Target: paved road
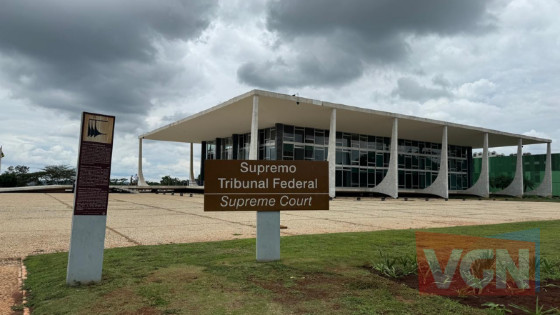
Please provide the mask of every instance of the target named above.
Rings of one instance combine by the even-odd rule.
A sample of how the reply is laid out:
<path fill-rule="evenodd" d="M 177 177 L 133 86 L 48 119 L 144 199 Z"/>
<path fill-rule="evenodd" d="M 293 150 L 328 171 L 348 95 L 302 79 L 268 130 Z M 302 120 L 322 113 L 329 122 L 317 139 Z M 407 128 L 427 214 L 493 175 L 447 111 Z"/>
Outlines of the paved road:
<path fill-rule="evenodd" d="M 507 201 L 449 200 L 433 199 L 426 201 L 422 198 L 414 198 L 382 201 L 378 198 L 364 198 L 360 201 L 350 198 L 337 198 L 331 205 L 331 211 L 286 211 L 281 213 L 281 224 L 288 228 L 281 230 L 282 235 L 287 235 L 416 228 L 487 224 L 519 221 L 560 219 L 560 203 Z M 203 198 L 200 194 L 193 197 L 165 194 L 110 194 L 105 247 L 133 246 L 143 244 L 158 244 L 208 241 L 255 237 L 256 212 L 203 212 Z M 17 259 L 28 255 L 68 250 L 71 225 L 73 194 L 67 193 L 46 193 L 24 194 L 9 193 L 0 195 L 0 267 L 0 280 L 4 277 L 12 279 L 17 272 Z M 16 282 L 8 281 L 11 285 L 0 286 L 0 301 L 10 296 Z"/>

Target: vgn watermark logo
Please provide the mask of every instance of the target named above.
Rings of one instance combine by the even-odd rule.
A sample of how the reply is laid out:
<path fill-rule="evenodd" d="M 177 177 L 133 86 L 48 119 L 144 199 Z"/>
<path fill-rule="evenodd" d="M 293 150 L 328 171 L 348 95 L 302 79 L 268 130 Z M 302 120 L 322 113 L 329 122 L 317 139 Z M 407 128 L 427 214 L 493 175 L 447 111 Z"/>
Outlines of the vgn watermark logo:
<path fill-rule="evenodd" d="M 486 237 L 480 237 L 424 232 L 416 232 L 416 243 L 418 266 L 419 288 L 420 292 L 443 295 L 533 295 L 538 291 L 540 278 L 539 261 L 540 229 L 529 230 Z"/>

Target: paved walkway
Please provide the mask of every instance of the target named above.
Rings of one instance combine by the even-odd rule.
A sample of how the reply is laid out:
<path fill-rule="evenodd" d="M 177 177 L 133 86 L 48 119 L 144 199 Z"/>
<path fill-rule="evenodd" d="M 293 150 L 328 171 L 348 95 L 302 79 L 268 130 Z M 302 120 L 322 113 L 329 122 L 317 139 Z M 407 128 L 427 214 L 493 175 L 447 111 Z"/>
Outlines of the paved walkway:
<path fill-rule="evenodd" d="M 360 201 L 350 198 L 337 198 L 331 205 L 331 211 L 286 211 L 281 213 L 281 224 L 288 228 L 281 230 L 282 235 L 288 235 L 417 228 L 486 224 L 522 221 L 560 219 L 560 203 L 507 201 L 449 200 L 433 199 L 426 201 L 422 198 L 414 198 L 382 201 L 378 198 L 364 198 Z M 198 194 L 193 197 L 165 194 L 110 194 L 106 240 L 106 248 L 150 244 L 183 243 L 255 237 L 256 212 L 203 212 L 203 196 Z M 17 259 L 28 255 L 68 250 L 71 225 L 73 193 L 36 193 L 24 194 L 8 193 L 0 195 L 0 281 L 6 277 L 12 279 L 17 272 Z M 15 286 L 0 286 L 0 301 L 10 296 Z"/>

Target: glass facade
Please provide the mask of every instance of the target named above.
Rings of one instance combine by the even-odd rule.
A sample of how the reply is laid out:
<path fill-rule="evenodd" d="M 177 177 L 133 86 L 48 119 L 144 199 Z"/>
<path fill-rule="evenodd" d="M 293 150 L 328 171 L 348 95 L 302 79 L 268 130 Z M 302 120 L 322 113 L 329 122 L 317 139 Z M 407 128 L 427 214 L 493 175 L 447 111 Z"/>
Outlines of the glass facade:
<path fill-rule="evenodd" d="M 217 159 L 228 160 L 235 159 L 240 160 L 245 159 L 249 159 L 249 150 L 251 138 L 250 132 L 245 134 L 237 134 L 230 137 L 216 139 L 213 141 L 206 141 L 206 159 Z M 259 143 L 259 152 L 258 159 L 263 160 L 276 160 L 276 128 L 273 127 L 259 130 L 259 135 L 258 139 Z"/>
<path fill-rule="evenodd" d="M 374 187 L 382 181 L 386 174 L 389 166 L 391 141 L 389 137 L 382 137 L 342 132 L 336 132 L 336 187 L 354 187 L 369 188 Z M 268 160 L 310 160 L 325 161 L 328 156 L 328 148 L 329 130 L 310 128 L 288 125 L 276 124 L 276 127 L 268 128 L 259 130 L 259 159 Z M 403 189 L 422 189 L 430 186 L 437 176 L 440 166 L 441 144 L 436 143 L 398 139 L 398 188 Z M 449 190 L 460 190 L 470 188 L 470 164 L 471 148 L 449 145 L 448 152 Z M 206 142 L 206 159 L 248 159 L 250 139 L 250 133 Z M 216 143 L 220 148 L 216 150 Z"/>

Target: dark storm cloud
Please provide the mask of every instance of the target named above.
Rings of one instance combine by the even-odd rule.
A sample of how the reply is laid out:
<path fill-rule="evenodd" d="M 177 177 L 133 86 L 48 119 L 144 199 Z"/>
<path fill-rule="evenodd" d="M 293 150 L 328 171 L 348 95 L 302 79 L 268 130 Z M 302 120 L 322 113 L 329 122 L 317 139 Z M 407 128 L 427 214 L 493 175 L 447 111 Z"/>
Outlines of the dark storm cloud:
<path fill-rule="evenodd" d="M 168 1 L 164 2 L 131 0 L 127 1 L 30 1 L 8 0 L 2 2 L 0 13 L 0 62 L 3 70 L 0 78 L 16 98 L 28 99 L 35 105 L 67 111 L 96 110 L 138 118 L 148 111 L 153 92 L 157 91 L 160 98 L 166 96 L 165 86 L 185 70 L 179 65 L 161 62 L 157 42 L 187 41 L 198 37 L 209 24 L 216 4 L 209 1 Z"/>
<path fill-rule="evenodd" d="M 450 86 L 451 86 L 451 82 L 441 74 L 437 74 L 439 75 L 435 75 L 432 79 L 432 83 L 439 86 L 446 88 Z"/>
<path fill-rule="evenodd" d="M 344 83 L 361 76 L 365 64 L 393 64 L 406 58 L 409 49 L 406 43 L 406 37 L 411 35 L 420 36 L 428 35 L 449 36 L 482 33 L 492 28 L 492 16 L 487 12 L 486 7 L 490 1 L 484 0 L 427 0 L 423 1 L 411 0 L 350 0 L 346 1 L 332 0 L 309 0 L 305 1 L 290 0 L 286 1 L 272 1 L 269 5 L 266 25 L 269 30 L 278 34 L 280 43 L 289 46 L 296 56 L 285 66 L 286 70 L 281 72 L 270 66 L 277 63 L 273 59 L 249 62 L 242 65 L 237 74 L 241 81 L 249 84 L 271 88 L 282 86 L 310 85 L 317 86 Z M 301 78 L 295 81 L 289 77 L 280 77 L 285 71 Z M 306 68 L 322 70 L 315 73 L 305 72 Z M 341 74 L 338 79 L 331 76 Z"/>
<path fill-rule="evenodd" d="M 242 77 L 245 82 L 259 82 L 258 86 L 268 89 L 273 89 L 279 86 L 318 86 L 325 85 L 334 86 L 342 84 L 354 78 L 357 72 L 361 73 L 362 69 L 361 64 L 345 57 L 350 57 L 345 54 L 337 59 L 339 67 L 333 67 L 328 65 L 329 60 L 320 60 L 311 54 L 307 54 L 296 59 L 296 64 L 289 64 L 281 58 L 271 61 L 266 61 L 262 63 L 247 63 L 241 66 L 238 70 L 238 76 Z M 320 83 L 314 83 L 317 78 L 321 78 Z"/>
<path fill-rule="evenodd" d="M 393 91 L 392 95 L 397 95 L 404 99 L 422 102 L 432 99 L 443 97 L 449 97 L 452 95 L 447 90 L 441 89 L 431 88 L 420 85 L 418 82 L 411 78 L 401 78 L 397 80 L 398 87 Z"/>

